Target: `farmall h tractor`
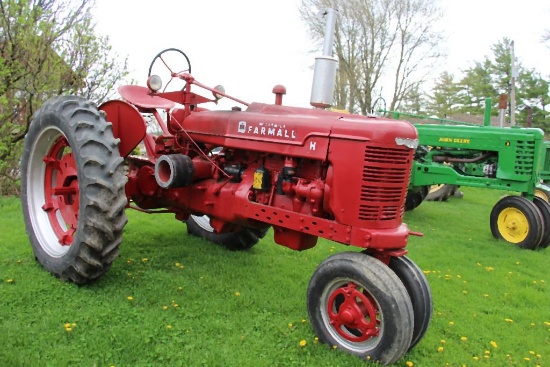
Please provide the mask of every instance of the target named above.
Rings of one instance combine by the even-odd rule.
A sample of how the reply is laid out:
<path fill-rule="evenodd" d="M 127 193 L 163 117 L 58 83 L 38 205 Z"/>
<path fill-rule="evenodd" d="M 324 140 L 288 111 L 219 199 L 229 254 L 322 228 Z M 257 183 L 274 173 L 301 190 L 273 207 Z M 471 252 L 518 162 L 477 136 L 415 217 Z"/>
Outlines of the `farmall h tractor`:
<path fill-rule="evenodd" d="M 410 231 L 402 221 L 413 156 L 417 143 L 417 130 L 408 122 L 337 113 L 325 110 L 331 104 L 337 60 L 331 57 L 336 11 L 328 8 L 324 54 L 317 58 L 312 93 L 312 109 L 282 105 L 283 86 L 275 86 L 275 104 L 247 103 L 225 94 L 222 88 L 211 88 L 200 83 L 191 75 L 189 63 L 181 73 L 170 69 L 171 82 L 181 80 L 185 87 L 172 91 L 162 90 L 162 79 L 152 74 L 146 86 L 127 85 L 119 88 L 121 100 L 111 100 L 99 106 L 76 96 L 62 96 L 47 101 L 35 116 L 27 136 L 22 164 L 22 202 L 26 227 L 35 256 L 45 269 L 61 279 L 81 284 L 96 280 L 107 272 L 118 255 L 126 222 L 125 209 L 135 209 L 145 212 L 173 212 L 177 221 L 186 221 L 189 231 L 234 250 L 252 248 L 272 227 L 275 243 L 300 251 L 312 248 L 320 237 L 359 249 L 334 255 L 321 263 L 312 276 L 307 293 L 307 309 L 315 332 L 323 342 L 356 355 L 386 364 L 395 362 L 422 339 L 432 318 L 432 295 L 424 274 L 406 255 L 405 249 Z M 209 110 L 199 106 L 224 96 L 240 105 L 224 111 Z M 161 135 L 149 134 L 147 124 L 152 118 L 162 129 Z M 130 154 L 141 141 L 146 146 L 146 157 Z M 213 92 L 214 97 L 206 98 L 194 90 Z M 164 51 L 152 61 L 166 63 Z"/>

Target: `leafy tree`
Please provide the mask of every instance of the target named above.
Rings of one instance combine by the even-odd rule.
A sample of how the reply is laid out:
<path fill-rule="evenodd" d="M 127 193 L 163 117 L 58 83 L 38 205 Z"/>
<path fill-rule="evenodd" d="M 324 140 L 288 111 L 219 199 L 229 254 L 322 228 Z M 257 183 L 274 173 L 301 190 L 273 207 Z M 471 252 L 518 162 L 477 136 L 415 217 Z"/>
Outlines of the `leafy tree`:
<path fill-rule="evenodd" d="M 96 35 L 90 9 L 94 6 L 94 1 L 84 0 L 0 0 L 0 193 L 5 194 L 7 190 L 16 187 L 8 182 L 17 183 L 19 158 L 23 139 L 28 129 L 33 114 L 47 98 L 61 94 L 77 94 L 99 103 L 106 99 L 114 89 L 113 86 L 128 75 L 126 60 L 120 62 L 117 55 L 113 53 L 108 38 Z"/>
<path fill-rule="evenodd" d="M 442 118 L 447 118 L 451 115 L 459 110 L 462 102 L 458 94 L 460 90 L 459 85 L 454 80 L 454 76 L 448 72 L 444 72 L 438 78 L 432 90 L 432 93 L 427 95 L 425 107 L 428 114 L 432 116 L 436 116 Z"/>
<path fill-rule="evenodd" d="M 317 9 L 334 8 L 339 11 L 335 37 L 335 55 L 339 60 L 339 69 L 336 83 L 335 104 L 338 108 L 345 108 L 352 112 L 367 114 L 372 110 L 377 97 L 374 92 L 380 89 L 386 80 L 390 80 L 392 96 L 388 104 L 389 109 L 394 109 L 407 98 L 414 95 L 429 73 L 435 62 L 439 61 L 441 56 L 437 47 L 443 37 L 432 27 L 442 15 L 434 0 L 302 0 L 299 7 L 302 18 L 308 24 L 313 40 L 321 40 L 324 35 L 324 21 L 317 16 Z"/>
<path fill-rule="evenodd" d="M 463 113 L 474 115 L 482 115 L 485 107 L 485 99 L 492 98 L 494 108 L 498 103 L 499 94 L 510 94 L 511 83 L 512 41 L 504 38 L 491 47 L 492 57 L 485 57 L 483 61 L 475 61 L 473 66 L 463 71 L 463 77 L 456 83 L 448 73 L 443 73 L 433 89 L 428 95 L 428 103 L 426 107 L 430 114 L 434 114 L 440 117 L 444 117 L 448 114 Z M 550 100 L 549 89 L 549 81 L 545 80 L 535 70 L 528 70 L 516 62 L 517 75 L 515 83 L 516 91 L 516 120 L 520 125 L 526 123 L 528 114 L 532 116 L 533 126 L 545 128 L 549 126 L 548 114 L 545 110 Z M 492 115 L 498 115 L 498 109 L 492 108 Z"/>

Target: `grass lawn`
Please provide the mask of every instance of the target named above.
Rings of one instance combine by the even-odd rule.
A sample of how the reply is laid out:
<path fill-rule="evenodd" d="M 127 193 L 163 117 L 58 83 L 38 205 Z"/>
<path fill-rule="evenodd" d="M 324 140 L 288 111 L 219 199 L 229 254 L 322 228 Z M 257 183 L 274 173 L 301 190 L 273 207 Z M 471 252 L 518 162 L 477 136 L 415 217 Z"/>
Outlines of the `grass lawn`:
<path fill-rule="evenodd" d="M 240 366 L 365 366 L 366 362 L 317 342 L 307 315 L 305 295 L 310 277 L 318 264 L 331 254 L 355 249 L 321 239 L 315 248 L 300 253 L 274 244 L 271 232 L 258 245 L 246 252 L 231 252 L 186 234 L 185 226 L 167 214 L 151 215 L 130 211 L 120 255 L 109 272 L 93 285 L 81 286 L 61 282 L 48 273 L 35 261 L 25 232 L 19 198 L 2 198 L 0 202 L 0 327 L 1 334 L 0 366 Z M 464 199 L 452 198 L 447 202 L 425 202 L 404 217 L 412 230 L 423 232 L 424 237 L 410 237 L 408 256 L 424 270 L 432 290 L 434 301 L 434 316 L 424 339 L 394 366 L 550 366 L 550 250 L 528 251 L 492 238 L 489 227 L 489 213 L 503 192 L 462 187 Z"/>

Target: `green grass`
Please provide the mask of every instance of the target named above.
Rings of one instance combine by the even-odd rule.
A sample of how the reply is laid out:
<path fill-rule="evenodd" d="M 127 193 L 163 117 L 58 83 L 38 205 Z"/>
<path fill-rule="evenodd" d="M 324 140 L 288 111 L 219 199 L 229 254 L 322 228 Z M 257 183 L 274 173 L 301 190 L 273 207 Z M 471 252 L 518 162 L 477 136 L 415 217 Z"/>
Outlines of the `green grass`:
<path fill-rule="evenodd" d="M 18 198 L 0 198 L 0 330 L 1 334 L 0 366 L 352 366 L 365 366 L 364 361 L 316 342 L 307 314 L 305 296 L 310 276 L 321 261 L 335 252 L 354 250 L 322 239 L 312 250 L 297 252 L 273 244 L 271 232 L 261 243 L 245 253 L 230 252 L 187 235 L 184 226 L 168 214 L 150 215 L 130 211 L 120 255 L 109 272 L 96 283 L 86 286 L 60 282 L 35 263 L 25 232 Z M 405 217 L 412 230 L 423 232 L 424 237 L 410 237 L 409 255 L 426 273 L 434 297 L 434 317 L 424 339 L 395 366 L 406 366 L 407 361 L 417 366 L 550 366 L 550 309 L 549 270 L 550 250 L 536 251 L 523 250 L 492 238 L 487 220 L 492 207 L 503 193 L 498 191 L 463 188 L 464 199 L 451 198 L 448 202 L 426 202 Z M 68 332 L 64 326 L 72 323 Z M 301 340 L 308 343 L 300 348 Z"/>

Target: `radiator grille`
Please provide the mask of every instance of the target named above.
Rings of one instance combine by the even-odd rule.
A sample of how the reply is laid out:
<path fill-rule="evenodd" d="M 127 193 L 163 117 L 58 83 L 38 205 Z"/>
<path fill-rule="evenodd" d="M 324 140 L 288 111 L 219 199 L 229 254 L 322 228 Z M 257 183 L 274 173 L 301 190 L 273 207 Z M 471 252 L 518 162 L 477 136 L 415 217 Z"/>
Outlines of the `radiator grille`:
<path fill-rule="evenodd" d="M 410 165 L 412 157 L 412 150 L 405 147 L 397 147 L 391 148 L 368 145 L 365 149 L 360 200 L 359 211 L 359 220 L 380 221 L 394 220 L 402 217 L 404 212 L 403 203 L 407 191 L 410 175 Z"/>
<path fill-rule="evenodd" d="M 515 174 L 520 175 L 531 175 L 533 172 L 534 163 L 535 143 L 534 141 L 517 141 L 517 146 L 515 163 L 514 170 Z"/>

